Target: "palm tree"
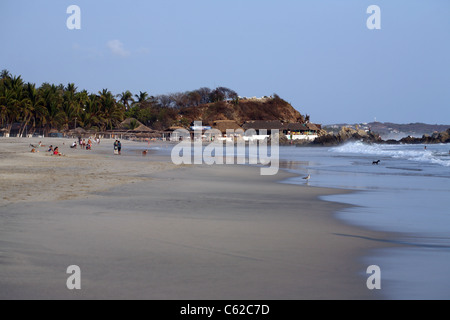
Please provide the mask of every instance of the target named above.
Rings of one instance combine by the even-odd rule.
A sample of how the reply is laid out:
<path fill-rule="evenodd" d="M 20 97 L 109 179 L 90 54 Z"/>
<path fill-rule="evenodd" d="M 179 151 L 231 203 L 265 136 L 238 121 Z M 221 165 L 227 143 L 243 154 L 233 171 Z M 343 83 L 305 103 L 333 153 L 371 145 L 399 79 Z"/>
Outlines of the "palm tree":
<path fill-rule="evenodd" d="M 120 98 L 120 100 L 125 107 L 127 112 L 130 108 L 130 102 L 133 103 L 134 101 L 132 93 L 128 90 L 116 96 Z"/>
<path fill-rule="evenodd" d="M 5 69 L 3 70 L 2 70 L 0 74 L 0 78 L 3 79 L 11 78 L 11 75 L 9 71 Z"/>
<path fill-rule="evenodd" d="M 6 132 L 9 135 L 13 124 L 17 117 L 17 106 L 18 102 L 16 98 L 16 93 L 12 90 L 8 88 L 8 84 L 4 83 L 0 88 L 0 118 L 2 126 L 5 126 Z"/>
<path fill-rule="evenodd" d="M 68 130 L 70 124 L 78 116 L 80 107 L 78 102 L 77 99 L 77 89 L 73 83 L 70 83 L 64 88 L 63 93 L 63 100 L 64 100 L 62 108 L 64 112 L 65 116 L 65 126 Z"/>
<path fill-rule="evenodd" d="M 50 85 L 45 84 L 41 87 L 42 91 L 42 96 L 45 109 L 45 115 L 41 123 L 44 128 L 44 134 L 47 135 L 52 128 L 60 129 L 63 125 L 65 121 L 65 114 L 61 107 L 63 100 L 62 94 L 60 86 Z"/>
<path fill-rule="evenodd" d="M 79 125 L 85 129 L 89 129 L 93 127 L 98 127 L 100 122 L 99 118 L 100 112 L 100 100 L 98 96 L 94 94 L 91 94 L 86 97 L 82 97 L 81 100 L 84 100 L 83 108 L 80 112 L 78 119 Z"/>
<path fill-rule="evenodd" d="M 137 105 L 142 106 L 142 104 L 149 101 L 150 99 L 149 94 L 146 92 L 139 91 L 141 92 L 137 95 L 135 95 L 137 101 L 136 101 L 132 104 L 139 104 Z"/>
<path fill-rule="evenodd" d="M 14 77 L 7 76 L 9 77 L 2 78 L 1 92 L 0 97 L 0 107 L 1 121 L 6 127 L 6 132 L 9 136 L 12 127 L 15 122 L 19 119 L 20 115 L 20 107 L 23 102 L 23 82 L 20 76 L 18 77 L 14 76 Z"/>
<path fill-rule="evenodd" d="M 22 136 L 30 121 L 33 120 L 33 127 L 32 131 L 36 130 L 35 129 L 36 123 L 36 114 L 42 115 L 44 106 L 43 100 L 38 93 L 36 89 L 35 84 L 28 83 L 25 85 L 24 96 L 21 105 L 21 118 L 22 116 L 21 127 L 19 132 L 19 136 Z"/>
<path fill-rule="evenodd" d="M 106 89 L 103 89 L 99 94 L 101 110 L 101 116 L 98 118 L 101 122 L 100 127 L 102 130 L 111 129 L 115 126 L 121 121 L 122 121 L 124 116 L 125 110 L 123 106 L 117 103 L 112 93 Z"/>

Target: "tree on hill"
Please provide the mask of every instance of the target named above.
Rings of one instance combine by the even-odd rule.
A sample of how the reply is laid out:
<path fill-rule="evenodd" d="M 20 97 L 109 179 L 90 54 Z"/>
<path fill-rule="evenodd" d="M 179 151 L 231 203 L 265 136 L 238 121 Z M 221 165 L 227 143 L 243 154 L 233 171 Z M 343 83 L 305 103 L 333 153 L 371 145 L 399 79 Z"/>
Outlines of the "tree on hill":
<path fill-rule="evenodd" d="M 240 101 L 236 92 L 228 88 L 220 87 L 213 90 L 206 87 L 195 90 L 151 97 L 146 91 L 134 95 L 129 91 L 125 91 L 118 95 L 114 95 L 107 88 L 95 93 L 90 93 L 85 90 L 79 91 L 74 82 L 67 85 L 44 83 L 39 87 L 31 83 L 25 83 L 20 76 L 12 76 L 8 70 L 3 70 L 0 75 L 0 128 L 7 133 L 11 131 L 14 123 L 20 123 L 19 135 L 38 131 L 47 135 L 53 130 L 71 130 L 80 127 L 86 130 L 101 131 L 112 129 L 119 125 L 125 118 L 134 118 L 141 123 L 156 130 L 164 130 L 172 126 L 188 126 L 193 120 L 203 120 L 205 124 L 217 120 L 231 120 L 241 123 L 250 120 L 263 120 L 304 121 L 303 116 L 277 95 L 272 99 L 267 99 L 263 101 Z"/>

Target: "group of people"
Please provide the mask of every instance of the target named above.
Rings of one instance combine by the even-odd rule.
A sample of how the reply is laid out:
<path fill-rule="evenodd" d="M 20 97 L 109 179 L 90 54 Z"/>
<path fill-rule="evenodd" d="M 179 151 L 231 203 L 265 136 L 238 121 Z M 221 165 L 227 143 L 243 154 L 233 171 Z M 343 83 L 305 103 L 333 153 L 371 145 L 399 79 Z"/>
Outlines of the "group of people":
<path fill-rule="evenodd" d="M 92 150 L 93 142 L 90 137 L 86 143 L 86 140 L 79 137 L 78 140 L 78 142 L 76 141 L 72 143 L 71 148 L 73 149 L 77 149 L 78 145 L 81 149 L 89 150 Z M 95 141 L 98 144 L 100 144 L 100 138 L 96 138 Z"/>
<path fill-rule="evenodd" d="M 91 139 L 90 140 L 89 138 L 87 142 L 85 141 L 87 140 L 79 138 L 78 142 L 74 141 L 70 147 L 72 149 L 76 149 L 79 145 L 82 149 L 91 150 L 92 148 L 93 143 Z M 114 154 L 119 155 L 121 155 L 122 147 L 122 145 L 121 141 L 117 140 L 114 143 Z M 51 144 L 46 152 L 53 154 L 52 155 L 62 156 L 64 155 L 60 152 L 58 147 L 53 147 Z M 37 146 L 30 144 L 30 145 L 33 149 L 30 151 L 33 153 L 37 153 L 40 151 L 36 150 L 40 147 L 45 147 L 40 141 L 38 146 Z M 97 138 L 96 141 L 99 145 L 100 143 L 100 139 Z M 147 151 L 145 151 L 145 154 L 142 155 L 147 155 Z"/>
<path fill-rule="evenodd" d="M 55 156 L 61 156 L 64 154 L 60 153 L 60 152 L 58 147 L 53 147 L 51 144 L 49 148 L 47 151 L 48 152 Z"/>
<path fill-rule="evenodd" d="M 76 149 L 79 145 L 81 149 L 90 150 L 92 150 L 92 147 L 93 143 L 91 139 L 88 139 L 87 143 L 86 140 L 80 138 L 78 142 L 78 145 L 76 141 L 74 142 L 73 143 L 71 146 L 72 149 Z"/>

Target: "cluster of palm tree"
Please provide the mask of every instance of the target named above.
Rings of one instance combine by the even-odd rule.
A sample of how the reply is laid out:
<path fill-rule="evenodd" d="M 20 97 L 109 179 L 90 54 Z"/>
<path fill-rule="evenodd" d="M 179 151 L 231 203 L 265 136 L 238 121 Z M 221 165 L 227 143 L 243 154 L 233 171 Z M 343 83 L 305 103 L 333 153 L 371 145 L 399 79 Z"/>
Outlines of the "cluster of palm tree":
<path fill-rule="evenodd" d="M 126 118 L 132 117 L 147 125 L 159 130 L 163 130 L 173 125 L 180 124 L 180 115 L 184 109 L 210 103 L 228 100 L 238 100 L 237 93 L 227 88 L 221 87 L 215 89 L 203 88 L 192 91 L 155 96 L 150 96 L 146 91 L 134 95 L 128 90 L 116 96 L 106 89 L 95 94 L 89 93 L 85 90 L 78 91 L 76 85 L 70 82 L 67 86 L 44 83 L 38 89 L 34 83 L 25 83 L 20 76 L 12 76 L 9 71 L 3 70 L 0 75 L 0 129 L 9 133 L 13 126 L 19 126 L 18 136 L 38 132 L 47 136 L 53 130 L 66 131 L 80 127 L 86 130 L 101 132 L 114 128 Z"/>
<path fill-rule="evenodd" d="M 3 70 L 0 75 L 0 127 L 8 134 L 15 123 L 19 125 L 19 136 L 23 136 L 25 133 L 32 134 L 38 131 L 46 135 L 53 129 L 60 131 L 73 129 L 80 127 L 96 131 L 110 130 L 123 120 L 125 115 L 125 108 L 109 90 L 105 89 L 95 94 L 90 94 L 85 90 L 78 92 L 76 87 L 72 82 L 66 86 L 44 83 L 38 89 L 34 83 L 25 83 L 20 76 L 12 76 L 7 70 Z"/>

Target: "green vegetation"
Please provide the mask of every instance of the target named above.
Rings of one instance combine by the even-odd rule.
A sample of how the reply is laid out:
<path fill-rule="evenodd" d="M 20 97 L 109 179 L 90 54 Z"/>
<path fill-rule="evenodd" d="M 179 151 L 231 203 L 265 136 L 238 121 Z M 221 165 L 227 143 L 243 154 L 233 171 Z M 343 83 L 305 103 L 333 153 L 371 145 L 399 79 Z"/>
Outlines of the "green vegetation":
<path fill-rule="evenodd" d="M 86 130 L 101 132 L 115 128 L 126 118 L 134 118 L 143 124 L 156 130 L 164 130 L 172 126 L 179 126 L 188 127 L 193 120 L 201 120 L 206 124 L 216 120 L 234 120 L 240 123 L 249 120 L 263 120 L 304 121 L 304 117 L 289 104 L 276 95 L 272 99 L 256 100 L 241 100 L 236 92 L 228 88 L 220 87 L 213 90 L 209 88 L 202 88 L 192 91 L 164 95 L 152 96 L 145 92 L 133 95 L 129 90 L 116 95 L 105 89 L 94 94 L 85 90 L 79 91 L 73 82 L 66 86 L 44 83 L 38 88 L 33 83 L 25 83 L 20 76 L 12 76 L 9 71 L 3 70 L 0 75 L 0 128 L 3 132 L 10 133 L 14 125 L 15 132 L 20 125 L 18 136 L 36 133 L 47 135 L 52 131 L 68 131 L 80 127 Z"/>
<path fill-rule="evenodd" d="M 111 129 L 123 120 L 125 115 L 125 108 L 123 104 L 116 101 L 115 97 L 109 90 L 105 89 L 95 94 L 91 94 L 84 90 L 79 92 L 73 82 L 66 86 L 44 83 L 38 88 L 33 83 L 25 83 L 20 76 L 12 76 L 7 70 L 1 72 L 0 85 L 0 126 L 8 134 L 15 123 L 20 123 L 19 136 L 23 135 L 26 129 L 28 134 L 39 132 L 46 135 L 52 130 L 68 130 L 77 127 L 99 131 Z"/>

